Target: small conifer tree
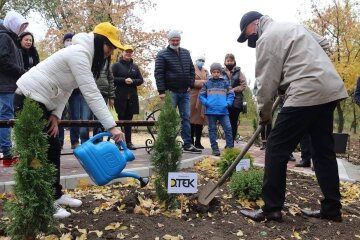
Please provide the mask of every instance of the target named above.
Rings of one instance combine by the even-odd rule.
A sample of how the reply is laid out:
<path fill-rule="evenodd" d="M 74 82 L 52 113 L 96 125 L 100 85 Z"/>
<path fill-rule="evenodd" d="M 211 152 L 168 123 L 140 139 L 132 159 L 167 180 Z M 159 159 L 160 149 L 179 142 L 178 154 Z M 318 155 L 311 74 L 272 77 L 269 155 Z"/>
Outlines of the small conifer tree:
<path fill-rule="evenodd" d="M 182 154 L 182 148 L 178 143 L 176 138 L 180 130 L 180 118 L 175 108 L 172 104 L 171 94 L 168 92 L 166 92 L 166 97 L 157 122 L 158 136 L 154 144 L 153 149 L 151 155 L 151 160 L 154 170 L 157 174 L 155 181 L 155 185 L 156 193 L 159 199 L 164 202 L 168 205 L 174 200 L 174 196 L 167 193 L 168 173 L 171 172 L 177 172 L 179 169 L 179 161 Z"/>
<path fill-rule="evenodd" d="M 15 167 L 15 172 L 14 177 L 15 183 L 13 191 L 14 197 L 7 202 L 5 208 L 10 221 L 6 230 L 8 235 L 13 239 L 35 239 L 38 234 L 48 232 L 54 223 L 53 217 L 54 211 L 54 191 L 53 184 L 55 180 L 56 172 L 54 165 L 48 162 L 47 154 L 48 148 L 47 136 L 43 131 L 46 127 L 47 122 L 42 117 L 42 111 L 37 103 L 28 98 L 25 101 L 23 109 L 17 115 L 17 121 L 14 127 L 14 142 L 15 140 L 14 154 L 18 155 L 19 160 Z"/>

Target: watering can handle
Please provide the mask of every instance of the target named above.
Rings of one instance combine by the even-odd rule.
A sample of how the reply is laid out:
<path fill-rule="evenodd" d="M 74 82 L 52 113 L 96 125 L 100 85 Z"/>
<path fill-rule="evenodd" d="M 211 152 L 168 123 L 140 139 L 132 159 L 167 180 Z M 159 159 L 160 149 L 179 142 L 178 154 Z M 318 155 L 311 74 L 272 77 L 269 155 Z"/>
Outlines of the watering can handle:
<path fill-rule="evenodd" d="M 104 137 L 110 137 L 113 135 L 109 132 L 103 132 L 98 134 L 97 134 L 90 139 L 88 140 L 91 141 L 93 144 L 94 142 L 95 141 L 99 139 L 102 139 Z M 115 143 L 121 146 L 122 148 L 126 150 L 127 148 L 126 144 L 122 141 L 118 141 L 120 142 Z"/>

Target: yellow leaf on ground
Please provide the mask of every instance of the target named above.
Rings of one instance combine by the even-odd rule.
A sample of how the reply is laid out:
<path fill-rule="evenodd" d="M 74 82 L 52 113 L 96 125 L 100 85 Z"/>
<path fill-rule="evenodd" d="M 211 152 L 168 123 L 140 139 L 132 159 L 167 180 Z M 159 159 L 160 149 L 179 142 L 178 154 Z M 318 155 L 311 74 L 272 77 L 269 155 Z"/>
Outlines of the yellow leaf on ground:
<path fill-rule="evenodd" d="M 236 234 L 236 236 L 242 237 L 244 235 L 242 231 L 240 229 Z"/>
<path fill-rule="evenodd" d="M 71 233 L 67 233 L 67 234 L 64 235 L 64 233 L 60 238 L 60 240 L 72 240 L 72 238 Z"/>
<path fill-rule="evenodd" d="M 103 231 L 95 230 L 91 231 L 89 231 L 89 235 L 91 233 L 96 233 L 97 237 L 99 238 L 103 235 Z"/>
<path fill-rule="evenodd" d="M 179 235 L 177 236 L 173 236 L 171 235 L 167 234 L 163 236 L 162 239 L 167 240 L 183 240 L 184 239 L 183 236 Z"/>
<path fill-rule="evenodd" d="M 110 223 L 107 227 L 106 225 L 105 230 L 114 230 L 120 227 L 122 223 L 118 222 L 114 222 L 116 223 Z"/>
<path fill-rule="evenodd" d="M 59 238 L 55 235 L 50 235 L 46 236 L 43 238 L 41 239 L 48 240 L 58 240 Z M 2 240 L 2 238 L 0 238 L 0 240 Z"/>
<path fill-rule="evenodd" d="M 264 201 L 261 199 L 260 199 L 256 200 L 257 207 L 258 205 L 261 209 L 265 204 Z"/>
<path fill-rule="evenodd" d="M 297 231 L 295 231 L 294 230 L 293 235 L 296 239 L 302 239 L 300 235 Z"/>
<path fill-rule="evenodd" d="M 125 235 L 124 234 L 120 232 L 121 233 L 117 234 L 117 238 L 120 239 L 125 239 Z"/>
<path fill-rule="evenodd" d="M 78 183 L 77 188 L 84 189 L 89 187 L 92 186 L 92 185 L 89 180 L 88 178 L 80 178 Z"/>

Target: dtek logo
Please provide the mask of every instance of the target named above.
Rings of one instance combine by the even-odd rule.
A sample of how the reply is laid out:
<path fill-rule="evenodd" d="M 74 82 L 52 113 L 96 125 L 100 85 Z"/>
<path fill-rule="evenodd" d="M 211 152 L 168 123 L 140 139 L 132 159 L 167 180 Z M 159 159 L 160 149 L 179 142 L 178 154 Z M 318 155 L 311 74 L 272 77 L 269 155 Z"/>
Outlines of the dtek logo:
<path fill-rule="evenodd" d="M 178 172 L 170 172 L 168 175 L 168 193 L 196 193 L 197 191 L 197 175 L 196 173 Z"/>
<path fill-rule="evenodd" d="M 190 187 L 194 188 L 195 187 L 194 184 L 194 180 L 196 179 L 171 179 L 171 187 L 186 187 L 186 188 Z"/>

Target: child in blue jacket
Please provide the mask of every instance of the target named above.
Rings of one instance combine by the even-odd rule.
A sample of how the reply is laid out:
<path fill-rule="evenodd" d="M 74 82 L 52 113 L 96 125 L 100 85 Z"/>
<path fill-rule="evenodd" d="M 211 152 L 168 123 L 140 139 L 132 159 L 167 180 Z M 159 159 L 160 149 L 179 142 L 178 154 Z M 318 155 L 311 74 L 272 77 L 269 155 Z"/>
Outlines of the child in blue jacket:
<path fill-rule="evenodd" d="M 231 88 L 229 81 L 224 79 L 221 75 L 222 67 L 220 63 L 213 63 L 210 67 L 211 77 L 203 86 L 200 92 L 199 97 L 200 101 L 206 108 L 205 113 L 208 119 L 209 136 L 213 155 L 218 156 L 220 155 L 217 139 L 216 122 L 219 121 L 225 133 L 226 141 L 226 148 L 233 148 L 234 146 L 232 138 L 232 130 L 229 118 L 228 107 L 233 105 L 234 97 L 234 93 Z"/>

